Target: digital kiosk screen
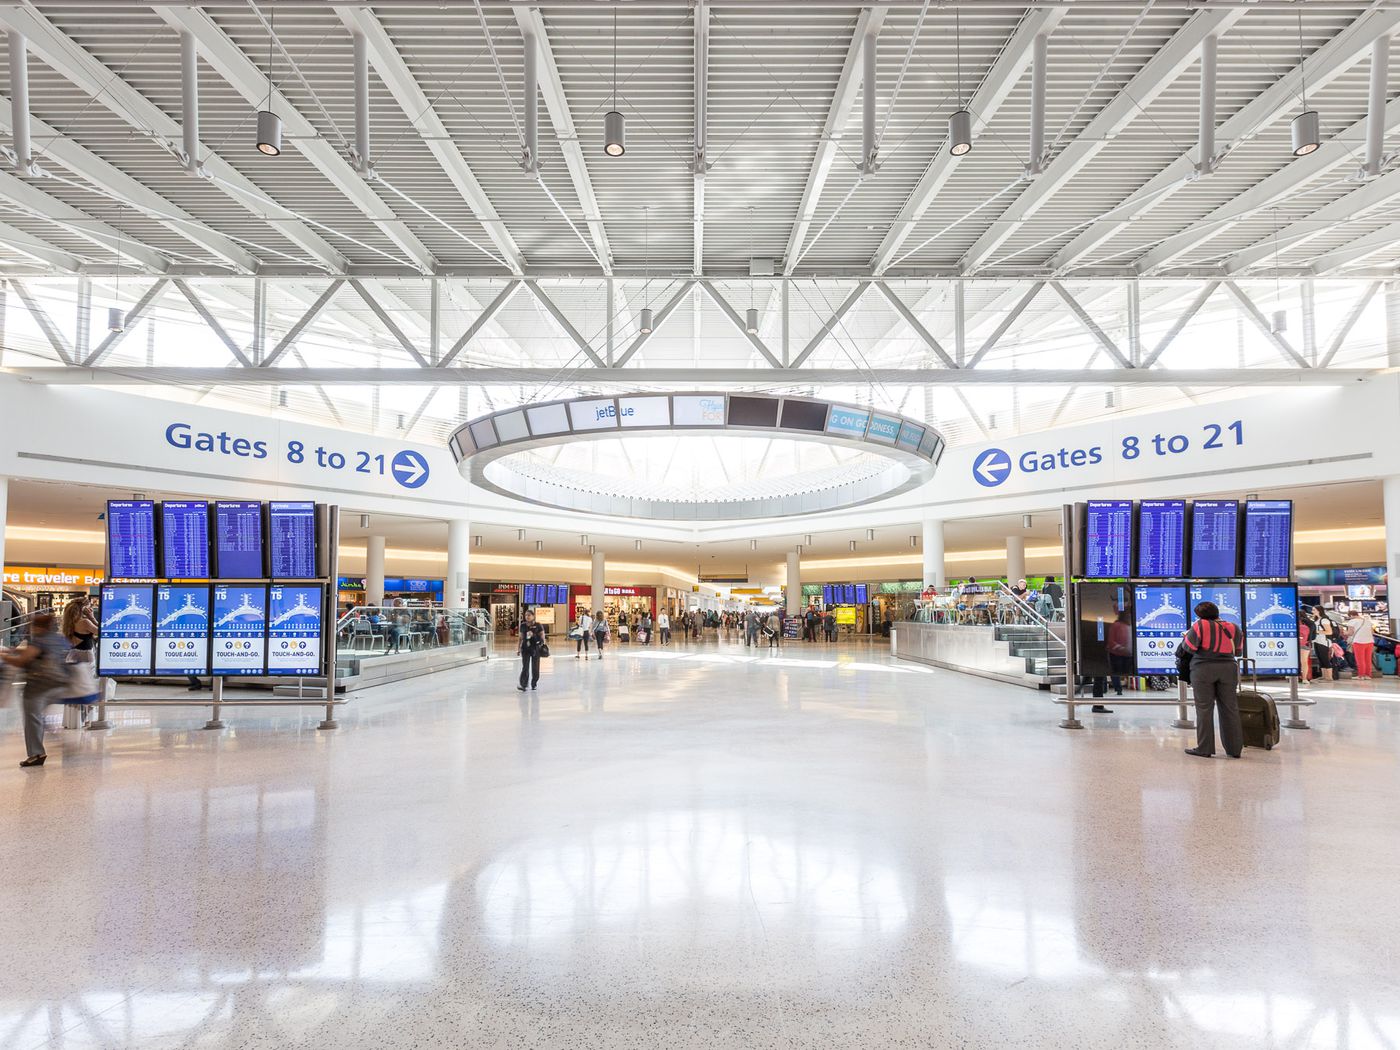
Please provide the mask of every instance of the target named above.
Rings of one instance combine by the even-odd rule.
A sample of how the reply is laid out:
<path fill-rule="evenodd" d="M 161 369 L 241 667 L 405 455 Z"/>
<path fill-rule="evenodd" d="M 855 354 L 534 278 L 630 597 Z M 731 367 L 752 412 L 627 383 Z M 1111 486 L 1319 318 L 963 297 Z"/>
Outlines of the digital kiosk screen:
<path fill-rule="evenodd" d="M 155 675 L 209 675 L 210 589 L 205 585 L 164 584 L 156 587 L 156 615 L 154 671 Z"/>
<path fill-rule="evenodd" d="M 1244 585 L 1245 656 L 1255 662 L 1257 673 L 1262 676 L 1291 676 L 1300 674 L 1298 624 L 1298 601 L 1296 584 L 1255 584 Z"/>
<path fill-rule="evenodd" d="M 172 579 L 208 579 L 210 575 L 210 554 L 208 502 L 201 501 L 166 501 L 161 504 L 163 568 L 162 577 Z"/>
<path fill-rule="evenodd" d="M 319 675 L 321 663 L 322 598 L 320 585 L 274 585 L 269 589 L 267 670 L 270 675 Z"/>
<path fill-rule="evenodd" d="M 236 584 L 221 584 L 213 587 L 211 668 L 214 675 L 263 675 L 265 662 L 267 619 L 267 589 L 265 585 Z"/>
<path fill-rule="evenodd" d="M 1137 576 L 1149 578 L 1178 578 L 1185 575 L 1186 504 L 1184 500 L 1143 500 L 1139 503 Z"/>
<path fill-rule="evenodd" d="M 1138 674 L 1175 674 L 1175 648 L 1189 626 L 1187 607 L 1187 588 L 1183 585 L 1139 585 L 1134 588 L 1134 624 L 1136 668 Z"/>
<path fill-rule="evenodd" d="M 1127 578 L 1131 572 L 1132 534 L 1132 502 L 1127 500 L 1089 501 L 1086 506 L 1085 530 L 1085 577 L 1097 579 Z"/>
<path fill-rule="evenodd" d="M 1236 575 L 1238 560 L 1238 500 L 1195 500 L 1192 507 L 1191 576 L 1203 578 L 1227 578 Z"/>
<path fill-rule="evenodd" d="M 1081 583 L 1077 585 L 1078 645 L 1078 664 L 1081 674 L 1087 676 L 1100 676 L 1114 673 L 1109 654 L 1110 635 L 1114 632 L 1114 624 L 1120 613 L 1131 608 L 1130 589 L 1126 584 L 1102 583 Z"/>
<path fill-rule="evenodd" d="M 1189 592 L 1190 610 L 1194 621 L 1194 608 L 1200 602 L 1206 600 L 1213 602 L 1219 609 L 1220 619 L 1242 628 L 1243 622 L 1240 585 L 1233 583 L 1209 583 L 1197 582 L 1190 585 Z"/>
<path fill-rule="evenodd" d="M 1246 501 L 1244 519 L 1244 576 L 1250 579 L 1287 578 L 1291 573 L 1292 500 Z"/>
<path fill-rule="evenodd" d="M 316 525 L 315 504 L 311 502 L 271 502 L 269 506 L 269 541 L 271 577 L 275 579 L 311 579 L 316 577 Z"/>
<path fill-rule="evenodd" d="M 215 503 L 215 571 L 220 579 L 255 579 L 264 577 L 262 504 L 256 501 L 231 501 Z"/>
<path fill-rule="evenodd" d="M 110 576 L 115 579 L 152 579 L 156 578 L 155 506 L 153 501 L 145 500 L 108 501 L 106 516 Z"/>
<path fill-rule="evenodd" d="M 100 639 L 98 647 L 98 674 L 111 677 L 149 675 L 152 667 L 152 586 L 106 585 L 100 591 Z"/>

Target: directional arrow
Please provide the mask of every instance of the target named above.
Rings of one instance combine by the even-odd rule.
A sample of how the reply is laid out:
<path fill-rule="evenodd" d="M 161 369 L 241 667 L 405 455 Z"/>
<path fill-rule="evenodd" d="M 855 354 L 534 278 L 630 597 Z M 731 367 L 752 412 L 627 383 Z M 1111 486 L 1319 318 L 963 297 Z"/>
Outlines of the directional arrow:
<path fill-rule="evenodd" d="M 427 464 L 420 455 L 410 451 L 402 451 L 393 458 L 391 470 L 397 482 L 406 488 L 418 488 L 426 481 L 429 471 Z"/>
<path fill-rule="evenodd" d="M 972 470 L 975 480 L 985 487 L 994 487 L 1000 485 L 1009 476 L 1012 466 L 1010 457 L 1004 450 L 997 448 L 990 448 L 979 454 L 974 461 Z"/>

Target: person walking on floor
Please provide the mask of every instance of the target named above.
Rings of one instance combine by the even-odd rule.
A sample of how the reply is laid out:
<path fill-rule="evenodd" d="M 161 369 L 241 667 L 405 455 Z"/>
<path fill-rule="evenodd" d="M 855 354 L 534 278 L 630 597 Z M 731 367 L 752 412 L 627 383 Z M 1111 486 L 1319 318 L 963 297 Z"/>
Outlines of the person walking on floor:
<path fill-rule="evenodd" d="M 823 631 L 827 644 L 836 641 L 837 629 L 834 613 L 828 609 L 825 613 L 822 620 Z"/>
<path fill-rule="evenodd" d="M 604 614 L 600 611 L 595 610 L 593 624 L 594 641 L 597 649 L 597 657 L 600 661 L 603 657 L 604 646 L 609 636 L 609 625 Z"/>
<path fill-rule="evenodd" d="M 1186 754 L 1206 758 L 1213 757 L 1215 750 L 1214 713 L 1219 710 L 1221 740 L 1227 754 L 1233 758 L 1241 757 L 1243 746 L 1243 730 L 1238 705 L 1239 670 L 1236 662 L 1243 649 L 1242 633 L 1233 623 L 1219 619 L 1219 608 L 1211 601 L 1202 601 L 1193 608 L 1197 619 L 1183 637 L 1176 654 L 1179 673 L 1190 680 L 1196 709 L 1197 743 L 1195 748 L 1186 749 Z"/>
<path fill-rule="evenodd" d="M 27 758 L 20 763 L 21 767 L 42 766 L 47 758 L 44 745 L 44 711 L 49 704 L 61 702 L 69 697 L 69 677 L 65 661 L 70 646 L 56 629 L 55 618 L 51 612 L 44 611 L 36 614 L 30 622 L 30 637 L 22 647 L 0 653 L 0 658 L 9 665 L 23 670 L 25 679 L 22 694 L 23 724 Z"/>
<path fill-rule="evenodd" d="M 671 631 L 669 615 L 664 609 L 658 615 L 656 623 L 660 638 L 660 644 L 665 645 L 669 644 L 671 639 Z"/>
<path fill-rule="evenodd" d="M 744 620 L 745 642 L 746 647 L 752 646 L 756 647 L 758 642 L 759 624 L 757 613 L 753 610 L 749 610 L 746 615 Z"/>
<path fill-rule="evenodd" d="M 576 639 L 576 658 L 582 656 L 586 659 L 593 629 L 593 619 L 587 610 L 581 610 L 576 615 L 576 629 L 578 633 Z"/>
<path fill-rule="evenodd" d="M 522 665 L 517 689 L 523 692 L 527 689 L 536 689 L 538 684 L 541 658 L 547 653 L 547 634 L 544 626 L 536 621 L 535 612 L 532 608 L 526 610 L 524 619 L 519 628 L 517 650 L 521 658 Z"/>
<path fill-rule="evenodd" d="M 1374 653 L 1374 622 L 1366 612 L 1358 611 L 1346 624 L 1351 640 L 1352 651 L 1355 661 L 1358 680 L 1370 680 L 1372 676 Z"/>

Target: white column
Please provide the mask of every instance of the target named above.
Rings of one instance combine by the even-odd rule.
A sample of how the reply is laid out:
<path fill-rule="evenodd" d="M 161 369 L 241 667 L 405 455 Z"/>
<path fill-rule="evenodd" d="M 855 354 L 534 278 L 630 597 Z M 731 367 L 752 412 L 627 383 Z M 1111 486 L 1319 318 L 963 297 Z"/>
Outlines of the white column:
<path fill-rule="evenodd" d="M 595 547 L 592 551 L 590 611 L 597 610 L 601 612 L 604 608 L 605 574 L 605 560 L 603 552 Z"/>
<path fill-rule="evenodd" d="M 444 583 L 444 606 L 450 609 L 466 608 L 469 604 L 469 564 L 471 544 L 470 522 L 465 519 L 452 519 L 448 523 L 447 558 L 447 576 Z"/>
<path fill-rule="evenodd" d="M 1383 479 L 1383 510 L 1385 533 L 1385 560 L 1388 572 L 1387 584 L 1393 609 L 1394 595 L 1398 592 L 1394 589 L 1400 586 L 1400 476 L 1394 476 Z"/>
<path fill-rule="evenodd" d="M 944 539 L 944 524 L 942 520 L 934 519 L 927 519 L 922 522 L 923 532 L 923 587 L 942 588 L 946 583 Z"/>
<path fill-rule="evenodd" d="M 1025 536 L 1017 535 L 1006 537 L 1006 573 L 1009 586 L 1014 586 L 1019 579 L 1024 578 L 1026 574 L 1025 559 Z"/>
<path fill-rule="evenodd" d="M 371 535 L 366 538 L 366 604 L 370 606 L 378 606 L 384 603 L 385 555 L 386 541 L 384 536 Z"/>
<path fill-rule="evenodd" d="M 797 616 L 801 609 L 800 556 L 796 551 L 787 554 L 786 603 L 786 612 L 788 616 Z"/>
<path fill-rule="evenodd" d="M 5 565 L 5 542 L 8 500 L 8 478 L 0 475 L 0 569 Z"/>

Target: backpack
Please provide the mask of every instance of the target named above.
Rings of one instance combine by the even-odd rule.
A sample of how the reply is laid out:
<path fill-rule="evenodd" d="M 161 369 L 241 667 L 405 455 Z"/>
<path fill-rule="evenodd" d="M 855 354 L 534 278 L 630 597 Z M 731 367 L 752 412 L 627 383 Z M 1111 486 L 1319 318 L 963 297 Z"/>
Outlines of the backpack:
<path fill-rule="evenodd" d="M 32 696 L 53 691 L 69 691 L 72 684 L 68 666 L 47 648 L 36 646 L 40 653 L 39 657 L 25 666 L 25 695 Z"/>

